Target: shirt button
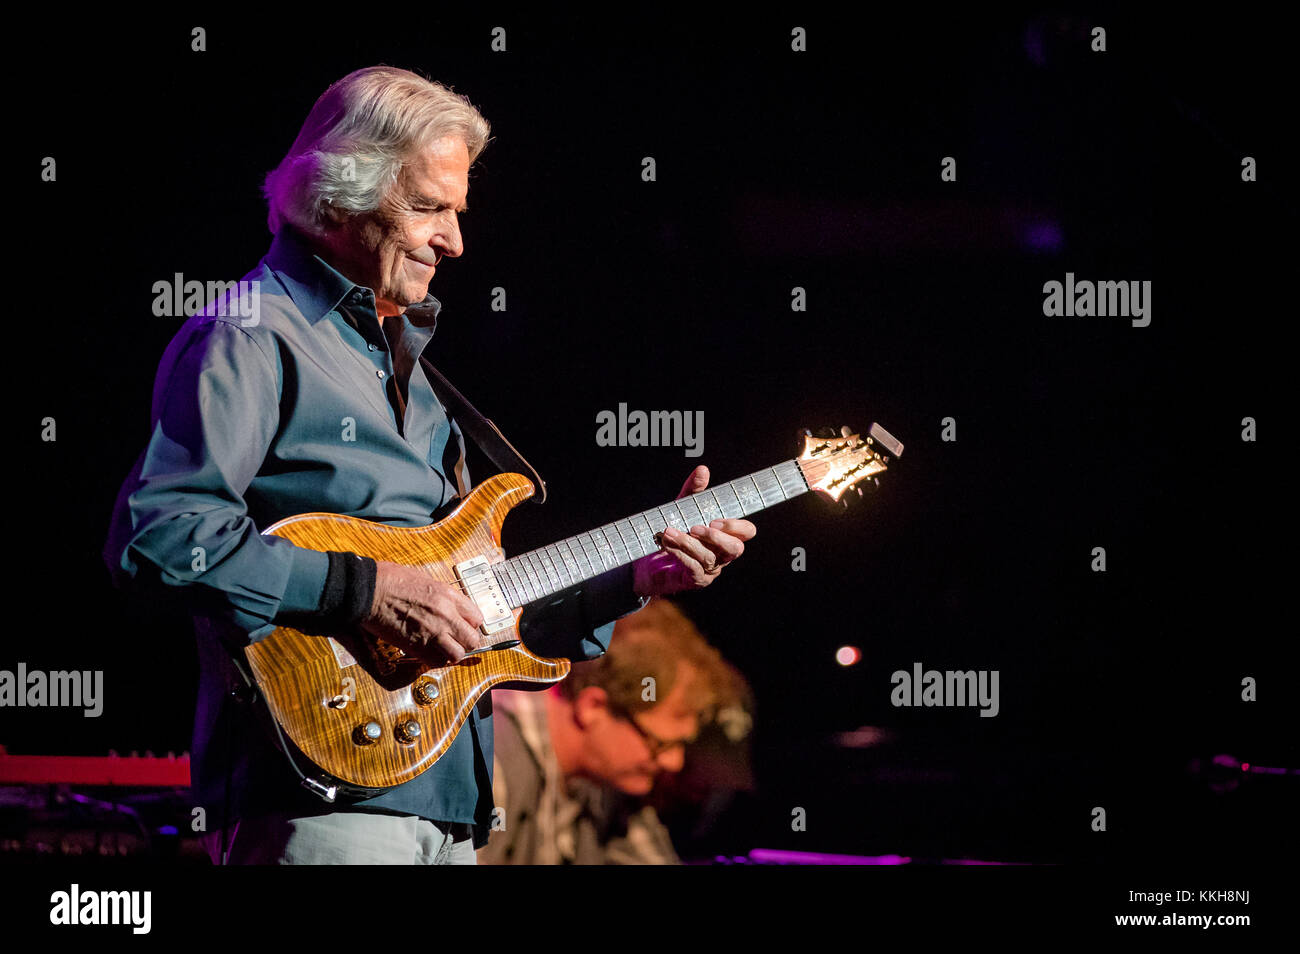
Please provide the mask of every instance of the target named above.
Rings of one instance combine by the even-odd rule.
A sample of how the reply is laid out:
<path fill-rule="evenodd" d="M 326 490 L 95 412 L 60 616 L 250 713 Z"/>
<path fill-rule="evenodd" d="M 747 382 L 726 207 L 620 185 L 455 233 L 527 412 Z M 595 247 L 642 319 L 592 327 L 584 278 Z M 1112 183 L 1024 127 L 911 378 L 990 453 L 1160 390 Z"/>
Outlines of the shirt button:
<path fill-rule="evenodd" d="M 385 376 L 385 372 L 382 370 L 377 370 L 376 372 L 378 379 L 383 379 Z"/>
<path fill-rule="evenodd" d="M 377 351 L 377 346 L 373 343 L 368 343 L 368 350 L 372 352 Z"/>

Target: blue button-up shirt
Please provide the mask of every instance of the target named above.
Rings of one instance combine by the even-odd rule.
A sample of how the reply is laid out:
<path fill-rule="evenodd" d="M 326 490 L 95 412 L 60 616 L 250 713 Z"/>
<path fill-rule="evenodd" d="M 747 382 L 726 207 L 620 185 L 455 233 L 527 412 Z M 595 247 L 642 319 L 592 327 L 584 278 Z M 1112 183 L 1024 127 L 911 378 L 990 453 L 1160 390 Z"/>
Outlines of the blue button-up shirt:
<path fill-rule="evenodd" d="M 398 526 L 425 526 L 449 512 L 470 485 L 461 430 L 440 403 L 418 362 L 435 330 L 440 304 L 431 296 L 402 317 L 392 350 L 378 320 L 373 290 L 356 285 L 318 256 L 298 234 L 286 228 L 231 298 L 186 321 L 162 356 L 154 388 L 150 439 L 118 499 L 106 555 L 120 583 L 178 595 L 195 618 L 202 667 L 191 764 L 196 798 L 212 819 L 273 811 L 338 811 L 304 793 L 282 756 L 271 747 L 259 703 L 231 701 L 241 677 L 231 663 L 248 643 L 272 633 L 280 619 L 321 609 L 328 557 L 259 530 L 299 512 L 332 512 Z M 411 814 L 438 821 L 476 824 L 480 843 L 491 820 L 492 724 L 490 694 L 486 695 L 443 758 L 420 776 L 377 797 L 349 803 L 349 807 Z M 626 565 L 525 609 L 520 634 L 533 651 L 580 660 L 597 656 L 607 648 L 615 620 L 642 605 L 632 591 L 631 567 Z"/>

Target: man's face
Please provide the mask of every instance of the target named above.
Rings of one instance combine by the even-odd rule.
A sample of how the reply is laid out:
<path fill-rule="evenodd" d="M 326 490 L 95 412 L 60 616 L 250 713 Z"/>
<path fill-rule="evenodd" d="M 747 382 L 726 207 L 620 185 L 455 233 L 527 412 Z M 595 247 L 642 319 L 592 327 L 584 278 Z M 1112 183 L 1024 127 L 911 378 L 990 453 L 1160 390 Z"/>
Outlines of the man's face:
<path fill-rule="evenodd" d="M 639 796 L 649 794 L 659 773 L 679 773 L 684 765 L 684 744 L 694 739 L 699 729 L 699 715 L 686 702 L 686 684 L 691 672 L 684 664 L 678 671 L 672 692 L 653 706 L 627 717 L 609 707 L 601 707 L 584 728 L 587 774 L 630 795 Z M 658 745 L 651 738 L 667 743 L 678 743 L 654 753 Z"/>
<path fill-rule="evenodd" d="M 380 315 L 396 314 L 425 298 L 437 264 L 443 256 L 459 257 L 464 248 L 457 215 L 466 209 L 469 162 L 467 147 L 461 138 L 441 138 L 404 165 L 395 184 L 376 211 L 348 217 L 328 238 L 336 260 L 331 263 L 356 283 L 374 290 Z"/>

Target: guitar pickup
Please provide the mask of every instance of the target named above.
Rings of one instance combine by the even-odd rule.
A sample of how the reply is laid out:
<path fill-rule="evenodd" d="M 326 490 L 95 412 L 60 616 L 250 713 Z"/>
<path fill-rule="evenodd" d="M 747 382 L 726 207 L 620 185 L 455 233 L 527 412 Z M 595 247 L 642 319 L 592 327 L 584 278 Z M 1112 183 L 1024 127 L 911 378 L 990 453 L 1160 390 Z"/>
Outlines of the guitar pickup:
<path fill-rule="evenodd" d="M 869 436 L 895 458 L 901 457 L 904 446 L 878 423 L 873 423 L 869 430 Z"/>
<path fill-rule="evenodd" d="M 513 610 L 508 604 L 492 570 L 492 566 L 485 556 L 479 556 L 455 565 L 456 576 L 463 585 L 467 596 L 475 603 L 484 617 L 484 622 L 480 629 L 487 636 L 511 627 L 515 620 Z"/>

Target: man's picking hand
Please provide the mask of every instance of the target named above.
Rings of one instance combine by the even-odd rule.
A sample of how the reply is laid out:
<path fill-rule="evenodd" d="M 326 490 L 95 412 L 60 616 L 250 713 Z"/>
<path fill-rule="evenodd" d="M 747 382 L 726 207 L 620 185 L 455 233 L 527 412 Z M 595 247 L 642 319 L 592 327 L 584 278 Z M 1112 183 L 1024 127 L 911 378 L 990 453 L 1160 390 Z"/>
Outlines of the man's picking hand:
<path fill-rule="evenodd" d="M 477 607 L 459 588 L 435 580 L 427 572 L 411 567 L 382 561 L 377 563 L 375 594 L 370 615 L 361 625 L 366 631 L 434 665 L 459 662 L 470 650 L 481 647 L 483 616 Z"/>

